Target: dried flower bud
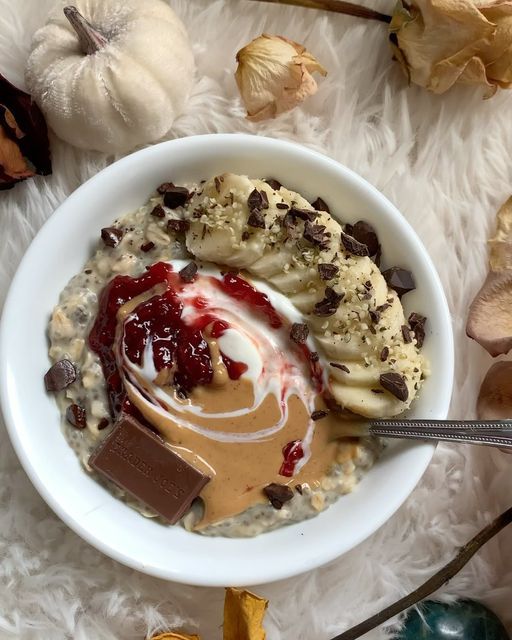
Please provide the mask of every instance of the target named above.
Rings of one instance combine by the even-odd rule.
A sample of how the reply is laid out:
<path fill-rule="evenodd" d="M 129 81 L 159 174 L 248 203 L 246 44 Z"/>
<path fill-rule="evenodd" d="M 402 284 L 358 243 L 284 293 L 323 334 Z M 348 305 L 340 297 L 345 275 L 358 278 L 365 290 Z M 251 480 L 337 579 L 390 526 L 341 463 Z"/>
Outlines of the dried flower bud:
<path fill-rule="evenodd" d="M 263 34 L 251 42 L 237 53 L 238 66 L 235 77 L 242 99 L 247 110 L 247 118 L 252 121 L 259 121 L 272 118 L 295 107 L 317 91 L 317 83 L 311 74 L 317 70 L 323 77 L 328 73 L 311 54 L 301 45 L 284 37 Z"/>
<path fill-rule="evenodd" d="M 472 2 L 454 2 L 450 0 L 413 0 L 410 4 L 404 0 L 399 0 L 390 25 L 390 41 L 395 56 L 402 66 L 410 81 L 438 94 L 443 93 L 457 83 L 484 86 L 486 97 L 491 97 L 499 87 L 508 88 L 512 85 L 512 0 L 492 0 L 480 6 Z"/>

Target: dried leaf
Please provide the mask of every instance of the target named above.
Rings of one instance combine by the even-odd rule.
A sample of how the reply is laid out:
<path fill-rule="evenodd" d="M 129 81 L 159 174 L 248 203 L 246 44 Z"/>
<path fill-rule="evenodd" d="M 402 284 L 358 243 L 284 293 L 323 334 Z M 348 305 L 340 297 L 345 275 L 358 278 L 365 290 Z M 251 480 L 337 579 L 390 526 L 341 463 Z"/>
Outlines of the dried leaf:
<path fill-rule="evenodd" d="M 311 73 L 318 72 L 324 76 L 328 73 L 305 47 L 284 37 L 263 34 L 238 51 L 236 58 L 238 63 L 235 77 L 241 96 L 247 110 L 247 119 L 255 121 L 272 118 L 295 107 L 317 91 L 317 84 Z"/>
<path fill-rule="evenodd" d="M 512 361 L 502 361 L 494 364 L 487 373 L 482 383 L 479 394 L 477 404 L 477 413 L 478 419 L 485 420 L 501 420 L 512 419 Z"/>
<path fill-rule="evenodd" d="M 390 41 L 393 52 L 410 81 L 440 95 L 456 83 L 478 85 L 484 88 L 486 97 L 491 97 L 499 87 L 507 88 L 512 85 L 512 0 L 492 0 L 479 7 L 472 2 L 455 2 L 451 0 L 414 0 L 410 4 L 404 0 L 399 0 L 390 25 Z"/>
<path fill-rule="evenodd" d="M 224 608 L 224 623 L 223 640 L 265 640 L 266 635 L 262 625 L 266 609 L 268 605 L 268 601 L 248 591 L 234 588 L 227 588 L 226 592 Z"/>
<path fill-rule="evenodd" d="M 29 95 L 14 86 L 0 75 L 0 189 L 10 189 L 18 182 L 36 174 L 47 175 L 51 173 L 51 164 L 46 123 L 39 109 Z"/>
<path fill-rule="evenodd" d="M 152 637 L 151 640 L 201 640 L 199 635 L 191 635 L 174 632 L 166 632 Z"/>
<path fill-rule="evenodd" d="M 512 347 L 512 280 L 512 197 L 499 210 L 497 216 L 497 230 L 495 236 L 489 240 L 490 254 L 489 260 L 490 270 L 485 282 L 470 306 L 466 330 L 468 336 L 474 339 L 494 357 L 508 352 Z"/>

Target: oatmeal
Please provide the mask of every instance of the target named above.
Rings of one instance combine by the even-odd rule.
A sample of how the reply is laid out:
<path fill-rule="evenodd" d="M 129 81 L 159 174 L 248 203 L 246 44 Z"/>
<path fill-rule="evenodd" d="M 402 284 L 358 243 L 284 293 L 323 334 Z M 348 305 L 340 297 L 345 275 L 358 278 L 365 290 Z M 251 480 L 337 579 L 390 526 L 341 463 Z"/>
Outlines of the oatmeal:
<path fill-rule="evenodd" d="M 316 515 L 356 485 L 363 471 L 373 465 L 381 444 L 371 439 L 340 438 L 341 420 L 397 415 L 409 407 L 421 386 L 426 367 L 421 352 L 425 319 L 414 313 L 406 322 L 399 297 L 415 286 L 410 273 L 396 268 L 382 274 L 376 263 L 381 253 L 376 235 L 367 223 L 341 227 L 330 215 L 327 204 L 319 199 L 312 204 L 275 182 L 224 174 L 192 188 L 163 184 L 147 205 L 103 228 L 97 252 L 65 288 L 50 321 L 50 357 L 56 369 L 52 374 L 53 386 L 62 412 L 65 435 L 86 469 L 146 516 L 168 516 L 124 483 L 88 464 L 91 456 L 119 427 L 119 416 L 128 414 L 161 437 L 176 456 L 208 480 L 180 524 L 204 535 L 250 536 Z"/>

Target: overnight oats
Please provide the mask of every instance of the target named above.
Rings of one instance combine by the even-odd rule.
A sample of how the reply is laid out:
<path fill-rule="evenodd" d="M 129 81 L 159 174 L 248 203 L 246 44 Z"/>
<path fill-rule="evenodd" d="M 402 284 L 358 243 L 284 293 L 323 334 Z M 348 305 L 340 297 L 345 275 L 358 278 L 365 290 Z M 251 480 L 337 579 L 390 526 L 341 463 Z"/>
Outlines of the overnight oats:
<path fill-rule="evenodd" d="M 143 514 L 206 535 L 251 536 L 316 515 L 352 489 L 378 456 L 381 445 L 376 439 L 347 437 L 347 427 L 362 418 L 392 417 L 407 410 L 420 389 L 427 367 L 421 353 L 426 318 L 413 312 L 406 321 L 400 298 L 415 287 L 412 274 L 396 266 L 380 272 L 380 245 L 373 228 L 364 221 L 340 226 L 321 197 L 312 203 L 276 182 L 225 173 L 197 185 L 162 184 L 145 206 L 102 229 L 96 253 L 63 291 L 49 323 L 51 367 L 44 378 L 48 391 L 55 393 L 63 418 L 64 432 L 86 471 Z"/>

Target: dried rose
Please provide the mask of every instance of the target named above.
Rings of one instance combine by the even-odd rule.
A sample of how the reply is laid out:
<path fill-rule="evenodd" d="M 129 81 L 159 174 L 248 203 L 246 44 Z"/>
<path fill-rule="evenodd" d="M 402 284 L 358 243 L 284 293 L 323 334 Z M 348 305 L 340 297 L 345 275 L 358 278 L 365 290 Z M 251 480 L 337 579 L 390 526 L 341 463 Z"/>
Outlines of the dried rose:
<path fill-rule="evenodd" d="M 239 51 L 236 57 L 238 66 L 235 77 L 242 99 L 247 110 L 247 118 L 254 122 L 271 118 L 290 110 L 304 101 L 307 97 L 316 93 L 318 86 L 311 73 L 316 71 L 325 76 L 327 72 L 314 57 L 301 45 L 284 37 L 262 34 Z"/>
<path fill-rule="evenodd" d="M 497 228 L 496 235 L 489 240 L 490 252 L 489 262 L 490 268 L 487 278 L 470 307 L 466 329 L 467 335 L 475 340 L 493 356 L 507 353 L 512 347 L 512 315 L 510 311 L 512 307 L 512 196 L 499 210 L 497 216 Z"/>
<path fill-rule="evenodd" d="M 486 97 L 491 97 L 499 87 L 506 88 L 512 86 L 512 0 L 494 0 L 478 6 L 471 1 L 435 0 L 413 0 L 410 4 L 405 0 L 399 0 L 390 23 L 390 40 L 393 51 L 410 81 L 438 94 L 443 93 L 457 83 L 484 86 Z"/>
<path fill-rule="evenodd" d="M 265 640 L 266 635 L 262 625 L 266 610 L 268 605 L 268 601 L 248 591 L 229 587 L 226 591 L 224 609 L 223 640 Z"/>
<path fill-rule="evenodd" d="M 46 123 L 39 109 L 28 94 L 15 87 L 0 74 L 0 190 L 12 188 L 16 183 L 37 174 L 46 175 L 51 174 L 51 164 Z"/>

